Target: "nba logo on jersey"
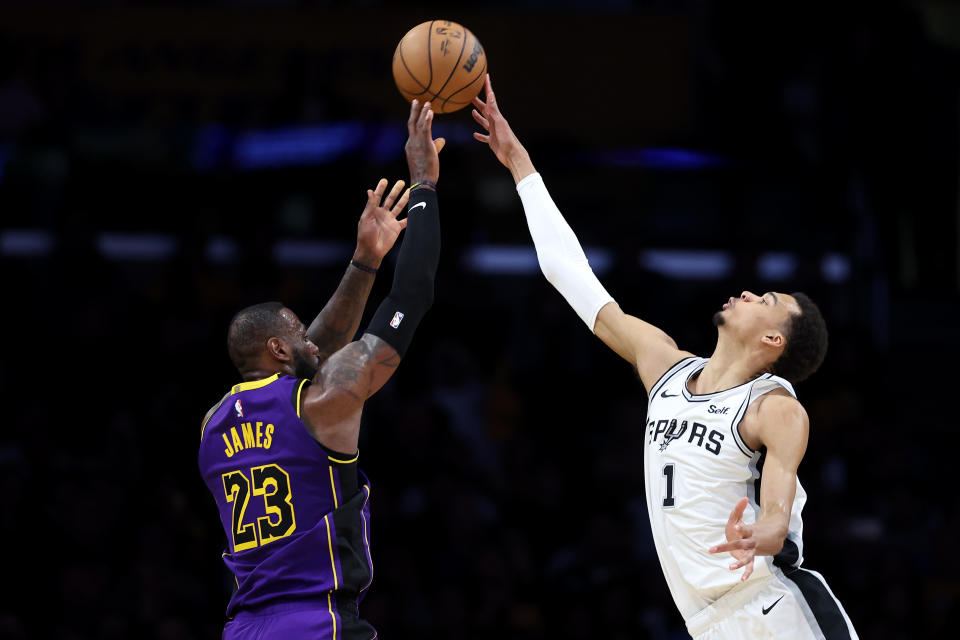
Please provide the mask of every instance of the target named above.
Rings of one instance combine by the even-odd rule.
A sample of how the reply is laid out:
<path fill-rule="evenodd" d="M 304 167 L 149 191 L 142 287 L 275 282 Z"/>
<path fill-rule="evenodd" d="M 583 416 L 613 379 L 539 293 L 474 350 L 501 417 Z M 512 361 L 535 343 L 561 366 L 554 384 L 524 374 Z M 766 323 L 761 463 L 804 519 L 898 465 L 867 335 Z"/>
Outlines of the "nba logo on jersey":
<path fill-rule="evenodd" d="M 241 403 L 240 399 L 237 399 L 236 403 L 235 404 L 235 409 L 237 413 L 237 417 L 244 417 L 243 409 Z"/>
<path fill-rule="evenodd" d="M 398 328 L 404 316 L 402 312 L 397 311 L 394 316 L 389 325 L 396 330 Z"/>

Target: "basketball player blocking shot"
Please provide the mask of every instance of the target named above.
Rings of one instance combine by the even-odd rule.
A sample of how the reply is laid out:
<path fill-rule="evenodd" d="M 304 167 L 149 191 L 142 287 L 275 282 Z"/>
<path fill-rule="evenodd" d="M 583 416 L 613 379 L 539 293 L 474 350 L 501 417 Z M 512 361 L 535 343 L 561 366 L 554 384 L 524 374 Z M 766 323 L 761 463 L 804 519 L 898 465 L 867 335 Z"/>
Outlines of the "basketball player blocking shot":
<path fill-rule="evenodd" d="M 769 292 L 759 295 L 746 291 L 726 301 L 712 319 L 719 335 L 712 356 L 705 359 L 683 350 L 661 329 L 623 312 L 594 275 L 576 237 L 551 198 L 531 159 L 499 110 L 488 75 L 483 100 L 475 97 L 473 117 L 485 131 L 474 136 L 488 145 L 515 180 L 542 271 L 596 336 L 635 367 L 648 394 L 644 460 L 646 500 L 656 549 L 671 594 L 693 638 L 768 638 L 837 639 L 858 638 L 848 617 L 820 574 L 803 568 L 801 511 L 807 497 L 796 476 L 806 448 L 809 429 L 808 417 L 791 384 L 804 380 L 821 365 L 827 350 L 827 330 L 819 309 L 804 293 Z"/>
<path fill-rule="evenodd" d="M 358 605 L 374 577 L 370 546 L 370 484 L 357 466 L 360 423 L 364 402 L 392 377 L 411 342 L 415 330 L 432 303 L 440 248 L 440 228 L 436 185 L 443 139 L 431 139 L 432 109 L 413 100 L 408 123 L 407 157 L 412 185 L 400 199 L 401 182 L 383 200 L 386 180 L 370 191 L 358 234 L 363 241 L 344 278 L 366 278 L 350 296 L 339 290 L 308 330 L 292 311 L 279 302 L 258 304 L 237 312 L 228 329 L 228 350 L 241 379 L 203 419 L 198 461 L 200 472 L 216 503 L 228 542 L 222 558 L 235 577 L 237 586 L 228 606 L 224 640 L 269 638 L 329 640 L 373 640 L 377 632 L 359 616 Z M 360 339 L 352 342 L 377 267 L 404 228 L 406 234 L 399 253 L 392 288 Z M 406 204 L 406 220 L 396 218 Z"/>

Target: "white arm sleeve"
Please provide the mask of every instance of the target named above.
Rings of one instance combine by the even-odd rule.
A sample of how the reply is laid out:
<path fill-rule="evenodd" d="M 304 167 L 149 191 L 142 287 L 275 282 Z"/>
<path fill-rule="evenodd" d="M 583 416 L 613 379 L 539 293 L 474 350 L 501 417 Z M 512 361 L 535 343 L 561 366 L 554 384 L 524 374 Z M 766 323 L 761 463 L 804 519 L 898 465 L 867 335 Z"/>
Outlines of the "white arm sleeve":
<path fill-rule="evenodd" d="M 593 272 L 575 234 L 565 220 L 550 196 L 539 173 L 533 173 L 516 184 L 521 199 L 529 229 L 536 249 L 539 265 L 546 278 L 563 296 L 593 333 L 596 318 L 601 308 L 613 299 L 600 283 Z"/>

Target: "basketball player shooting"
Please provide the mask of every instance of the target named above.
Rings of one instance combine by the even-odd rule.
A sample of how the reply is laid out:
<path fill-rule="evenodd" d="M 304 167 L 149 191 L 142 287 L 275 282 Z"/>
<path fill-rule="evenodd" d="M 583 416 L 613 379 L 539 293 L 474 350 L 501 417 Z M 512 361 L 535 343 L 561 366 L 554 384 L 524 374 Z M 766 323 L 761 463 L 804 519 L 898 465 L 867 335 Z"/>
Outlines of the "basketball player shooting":
<path fill-rule="evenodd" d="M 377 632 L 359 617 L 358 604 L 374 577 L 369 544 L 370 484 L 357 466 L 362 405 L 392 376 L 411 343 L 415 329 L 432 303 L 440 248 L 440 229 L 436 186 L 443 139 L 432 140 L 432 109 L 414 100 L 409 114 L 406 150 L 412 187 L 398 198 L 404 183 L 398 182 L 381 203 L 387 183 L 384 179 L 371 191 L 358 228 L 358 249 L 336 294 L 308 329 L 291 310 L 278 303 L 262 303 L 239 311 L 228 329 L 228 350 L 243 381 L 235 385 L 202 421 L 199 470 L 217 505 L 229 545 L 222 557 L 238 584 L 229 604 L 223 638 L 233 640 L 261 638 L 352 640 L 371 640 Z M 407 232 L 398 256 L 392 288 L 359 340 L 346 344 L 355 334 L 377 267 L 404 228 Z M 397 220 L 406 203 L 407 218 Z"/>
<path fill-rule="evenodd" d="M 748 290 L 728 299 L 712 318 L 719 337 L 710 359 L 684 351 L 661 329 L 623 312 L 594 275 L 576 237 L 551 198 L 531 159 L 500 111 L 488 75 L 484 99 L 474 98 L 473 118 L 485 130 L 474 138 L 488 145 L 515 180 L 542 271 L 594 334 L 616 353 L 635 366 L 649 397 L 644 460 L 647 505 L 656 548 L 671 594 L 693 638 L 857 638 L 851 622 L 819 573 L 802 569 L 801 510 L 807 498 L 795 475 L 808 443 L 808 416 L 797 399 L 792 385 L 810 376 L 824 360 L 828 335 L 820 311 L 804 293 L 768 292 L 758 296 Z"/>

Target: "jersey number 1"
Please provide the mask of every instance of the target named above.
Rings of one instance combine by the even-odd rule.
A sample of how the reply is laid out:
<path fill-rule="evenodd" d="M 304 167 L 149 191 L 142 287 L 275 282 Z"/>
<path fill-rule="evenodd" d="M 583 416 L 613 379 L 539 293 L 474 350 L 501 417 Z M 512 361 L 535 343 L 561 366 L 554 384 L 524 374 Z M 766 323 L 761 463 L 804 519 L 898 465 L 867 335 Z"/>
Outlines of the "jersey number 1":
<path fill-rule="evenodd" d="M 663 498 L 662 505 L 665 508 L 671 508 L 675 506 L 674 489 L 674 466 L 673 462 L 668 464 L 664 465 L 662 472 L 666 479 L 665 486 L 665 497 Z"/>
<path fill-rule="evenodd" d="M 244 514 L 249 502 L 251 483 L 242 471 L 233 471 L 222 475 L 223 484 L 227 503 L 233 503 L 232 516 L 233 552 L 237 552 L 256 547 L 262 545 L 291 534 L 296 527 L 289 476 L 282 468 L 274 463 L 250 469 L 254 495 L 263 495 L 266 515 L 257 519 L 256 524 L 243 522 Z"/>

